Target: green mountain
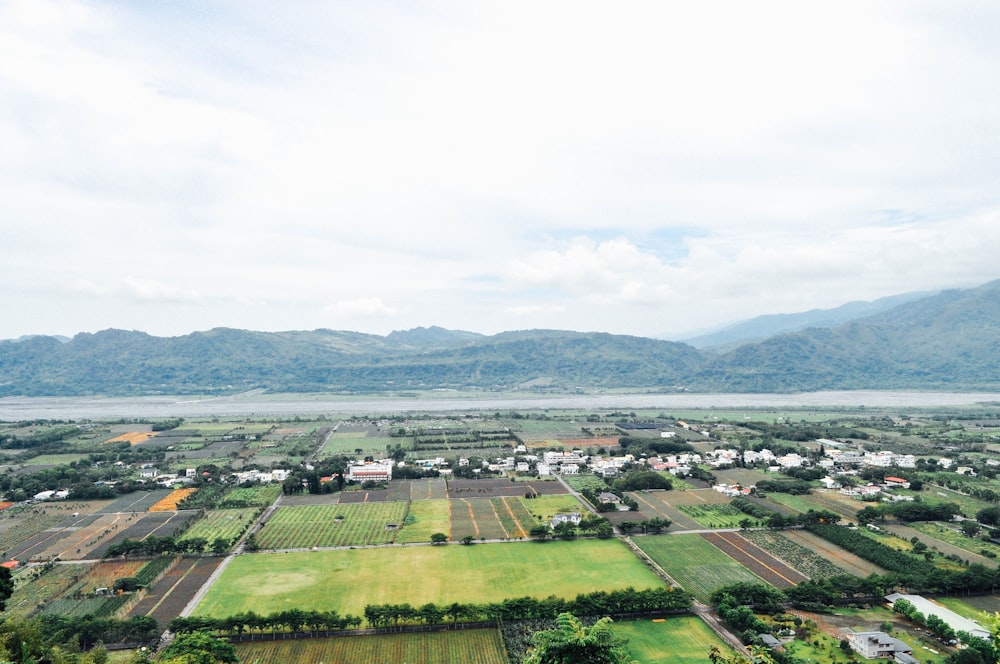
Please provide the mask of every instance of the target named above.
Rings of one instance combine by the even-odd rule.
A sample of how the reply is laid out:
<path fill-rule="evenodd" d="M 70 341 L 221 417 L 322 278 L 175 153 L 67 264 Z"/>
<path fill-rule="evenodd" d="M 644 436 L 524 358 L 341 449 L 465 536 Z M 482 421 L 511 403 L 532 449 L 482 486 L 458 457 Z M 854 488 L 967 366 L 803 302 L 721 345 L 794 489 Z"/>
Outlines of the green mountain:
<path fill-rule="evenodd" d="M 69 340 L 34 335 L 0 343 L 0 396 L 140 395 L 233 393 L 253 389 L 286 392 L 378 393 L 447 388 L 462 389 L 560 391 L 624 388 L 663 390 L 758 392 L 807 391 L 830 389 L 1000 389 L 1000 284 L 999 280 L 974 289 L 946 291 L 912 301 L 839 325 L 786 333 L 720 353 L 700 350 L 686 344 L 632 336 L 547 330 L 508 332 L 490 336 L 433 327 L 397 332 L 384 336 L 328 330 L 267 333 L 222 328 L 176 337 L 154 337 L 138 331 L 107 330 L 94 334 L 79 334 Z"/>

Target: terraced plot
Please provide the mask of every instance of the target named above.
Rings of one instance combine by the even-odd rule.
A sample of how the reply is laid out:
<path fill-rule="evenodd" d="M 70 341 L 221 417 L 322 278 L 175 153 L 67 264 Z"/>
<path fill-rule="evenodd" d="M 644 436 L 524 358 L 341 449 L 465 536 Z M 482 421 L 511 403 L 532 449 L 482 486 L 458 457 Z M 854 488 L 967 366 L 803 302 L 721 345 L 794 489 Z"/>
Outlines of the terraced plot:
<path fill-rule="evenodd" d="M 61 595 L 84 574 L 90 569 L 87 565 L 57 565 L 39 575 L 38 569 L 21 569 L 14 574 L 15 588 L 13 593 L 6 603 L 4 617 L 27 618 Z"/>
<path fill-rule="evenodd" d="M 102 557 L 109 546 L 125 539 L 141 540 L 152 535 L 159 537 L 172 536 L 186 527 L 190 520 L 194 518 L 197 513 L 193 511 L 183 511 L 181 512 L 163 512 L 139 514 L 126 529 L 118 529 L 114 537 L 102 540 L 90 553 L 90 557 Z"/>
<path fill-rule="evenodd" d="M 282 549 L 347 546 L 356 546 L 392 543 L 399 527 L 403 524 L 407 511 L 407 502 L 381 502 L 380 503 L 282 507 L 276 510 L 256 536 L 259 546 L 264 549 Z"/>
<path fill-rule="evenodd" d="M 185 532 L 179 540 L 184 541 L 202 538 L 207 541 L 207 547 L 211 547 L 212 543 L 217 539 L 222 539 L 233 544 L 243 533 L 260 512 L 260 508 L 242 508 L 233 509 L 209 510 L 189 528 Z"/>
<path fill-rule="evenodd" d="M 410 499 L 415 501 L 418 500 L 427 500 L 448 499 L 448 488 L 447 481 L 442 478 L 428 478 L 410 481 Z"/>
<path fill-rule="evenodd" d="M 541 495 L 568 494 L 566 489 L 559 481 L 542 481 L 514 482 L 504 479 L 459 480 L 448 480 L 448 497 L 453 499 L 462 498 L 483 498 L 509 496 L 523 496 L 529 493 Z"/>

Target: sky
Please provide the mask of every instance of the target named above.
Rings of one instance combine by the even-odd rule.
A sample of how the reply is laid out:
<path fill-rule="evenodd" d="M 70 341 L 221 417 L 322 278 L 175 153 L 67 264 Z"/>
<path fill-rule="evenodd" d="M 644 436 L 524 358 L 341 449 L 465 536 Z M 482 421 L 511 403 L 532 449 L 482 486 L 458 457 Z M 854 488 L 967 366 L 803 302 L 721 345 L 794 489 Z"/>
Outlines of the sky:
<path fill-rule="evenodd" d="M 976 286 L 1000 277 L 1000 5 L 990 1 L 692 2 L 493 1 L 403 2 L 0 0 L 0 340 L 33 334 L 66 335 L 117 328 L 170 337 L 218 327 L 271 331 L 325 328 L 380 333 L 432 325 L 484 333 L 541 328 L 606 332 L 675 339 L 763 314 L 798 312 L 901 293 Z"/>

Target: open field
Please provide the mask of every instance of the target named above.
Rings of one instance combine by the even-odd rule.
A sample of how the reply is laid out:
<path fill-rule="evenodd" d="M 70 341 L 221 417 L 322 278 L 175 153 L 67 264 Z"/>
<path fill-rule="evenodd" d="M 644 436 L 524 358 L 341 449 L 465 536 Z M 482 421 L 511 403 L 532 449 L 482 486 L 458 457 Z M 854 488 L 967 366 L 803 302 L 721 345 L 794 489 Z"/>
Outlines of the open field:
<path fill-rule="evenodd" d="M 247 664 L 285 664 L 289 662 L 309 662 L 313 664 L 368 664 L 384 662 L 434 664 L 507 664 L 507 659 L 499 633 L 494 629 L 450 631 L 323 639 L 310 639 L 236 644 L 239 660 Z"/>
<path fill-rule="evenodd" d="M 845 570 L 837 566 L 830 560 L 798 542 L 793 541 L 783 533 L 763 530 L 752 530 L 740 534 L 745 538 L 779 558 L 792 567 L 812 579 L 819 579 L 844 574 Z"/>
<path fill-rule="evenodd" d="M 407 503 L 399 502 L 367 503 L 287 507 L 279 507 L 257 534 L 257 542 L 262 549 L 279 549 L 365 545 L 390 543 L 404 520 L 407 510 Z"/>
<path fill-rule="evenodd" d="M 697 534 L 661 535 L 635 537 L 634 542 L 672 578 L 701 601 L 706 602 L 714 591 L 729 584 L 740 582 L 761 583 L 763 580 Z"/>
<path fill-rule="evenodd" d="M 638 502 L 640 512 L 644 518 L 662 517 L 669 519 L 676 524 L 676 529 L 700 529 L 708 527 L 679 509 L 683 506 L 693 506 L 728 505 L 729 499 L 721 493 L 708 489 L 696 489 L 685 491 L 631 492 L 627 494 Z M 639 520 L 632 518 L 628 520 Z"/>
<path fill-rule="evenodd" d="M 736 533 L 706 533 L 701 536 L 755 574 L 774 586 L 782 589 L 791 587 L 809 579 L 805 575 L 790 567 L 785 563 Z"/>
<path fill-rule="evenodd" d="M 140 491 L 123 495 L 106 505 L 102 511 L 106 513 L 129 512 L 145 512 L 154 504 L 171 493 L 171 489 L 157 489 L 149 491 Z"/>
<path fill-rule="evenodd" d="M 271 505 L 274 501 L 281 493 L 281 485 L 277 483 L 271 484 L 262 484 L 249 487 L 235 487 L 226 492 L 222 502 L 225 503 L 244 503 L 248 506 L 258 506 L 265 507 Z"/>
<path fill-rule="evenodd" d="M 655 621 L 649 620 L 615 622 L 613 628 L 616 634 L 629 640 L 627 646 L 633 658 L 640 664 L 703 664 L 708 661 L 708 653 L 713 646 L 717 646 L 724 654 L 731 654 L 732 650 L 697 616 L 678 616 Z"/>
<path fill-rule="evenodd" d="M 309 610 L 336 610 L 342 614 L 363 615 L 365 605 L 408 602 L 416 607 L 425 603 L 488 602 L 523 596 L 545 597 L 551 595 L 573 598 L 582 591 L 611 590 L 632 586 L 638 589 L 661 587 L 662 583 L 618 540 L 579 540 L 567 542 L 526 542 L 486 545 L 363 549 L 249 555 L 236 557 L 195 610 L 196 615 L 226 616 L 249 610 L 277 611 L 293 607 Z"/>
<path fill-rule="evenodd" d="M 101 557 L 110 545 L 120 542 L 125 539 L 142 540 L 152 535 L 158 537 L 172 536 L 186 528 L 189 521 L 197 514 L 193 511 L 180 511 L 176 512 L 164 512 L 140 514 L 125 529 L 119 528 L 112 537 L 103 539 L 88 553 L 92 557 Z"/>
<path fill-rule="evenodd" d="M 450 514 L 451 504 L 449 500 L 422 500 L 410 502 L 409 511 L 403 521 L 403 527 L 396 535 L 395 541 L 399 543 L 428 542 L 432 534 L 440 532 L 450 536 L 451 532 Z"/>
<path fill-rule="evenodd" d="M 742 486 L 754 486 L 760 481 L 774 479 L 774 475 L 763 471 L 744 468 L 729 468 L 731 469 L 713 470 L 713 473 L 720 483 L 729 484 L 738 484 Z"/>

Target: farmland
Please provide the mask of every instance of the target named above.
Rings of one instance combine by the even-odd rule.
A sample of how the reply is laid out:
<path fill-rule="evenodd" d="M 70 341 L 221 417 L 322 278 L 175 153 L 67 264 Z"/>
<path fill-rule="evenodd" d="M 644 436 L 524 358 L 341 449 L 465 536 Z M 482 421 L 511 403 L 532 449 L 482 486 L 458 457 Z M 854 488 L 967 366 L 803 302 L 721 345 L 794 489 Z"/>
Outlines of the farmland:
<path fill-rule="evenodd" d="M 702 601 L 707 602 L 712 592 L 724 586 L 738 582 L 761 583 L 761 579 L 700 536 L 693 535 L 662 535 L 639 537 L 635 538 L 635 543 L 675 580 L 686 590 Z"/>
<path fill-rule="evenodd" d="M 714 645 L 725 653 L 729 652 L 728 646 L 698 618 L 691 616 L 682 616 L 658 620 L 626 621 L 614 623 L 614 630 L 616 634 L 629 640 L 627 646 L 633 658 L 640 664 L 702 664 L 707 661 L 707 654 Z"/>
<path fill-rule="evenodd" d="M 507 659 L 500 636 L 495 629 L 482 629 L 385 635 L 369 637 L 353 637 L 248 643 L 238 644 L 237 651 L 240 661 L 252 664 L 285 664 L 289 662 L 311 662 L 315 664 L 370 664 L 374 662 L 420 662 L 424 664 L 466 664 L 473 661 L 479 664 L 507 664 Z"/>
<path fill-rule="evenodd" d="M 400 543 L 429 542 L 432 534 L 440 532 L 450 536 L 451 531 L 450 518 L 450 502 L 446 500 L 421 500 L 410 503 L 409 511 L 403 521 L 403 526 L 396 536 L 396 541 Z"/>
<path fill-rule="evenodd" d="M 706 504 L 702 505 L 682 505 L 677 508 L 706 528 L 732 528 L 739 527 L 740 522 L 749 519 L 746 514 L 729 504 Z"/>
<path fill-rule="evenodd" d="M 736 533 L 706 533 L 701 536 L 752 572 L 772 585 L 779 588 L 787 588 L 793 586 L 809 578 L 797 571 L 751 542 L 744 539 Z"/>
<path fill-rule="evenodd" d="M 845 571 L 823 556 L 797 542 L 793 541 L 782 533 L 759 530 L 744 532 L 742 536 L 774 555 L 780 558 L 792 567 L 813 579 L 825 578 L 844 574 Z"/>
<path fill-rule="evenodd" d="M 268 520 L 257 536 L 259 547 L 266 549 L 280 549 L 369 545 L 393 542 L 398 526 L 404 523 L 408 503 L 396 502 L 369 503 L 284 507 L 279 508 Z"/>
<path fill-rule="evenodd" d="M 190 527 L 184 533 L 178 541 L 187 541 L 197 539 L 204 539 L 208 548 L 217 538 L 232 544 L 239 538 L 260 512 L 260 508 L 239 508 L 232 509 L 209 510 Z"/>
<path fill-rule="evenodd" d="M 362 616 L 365 605 L 408 602 L 416 607 L 425 603 L 487 602 L 522 596 L 545 596 L 573 597 L 582 591 L 661 587 L 660 581 L 621 543 L 614 540 L 584 540 L 541 544 L 530 542 L 464 546 L 387 548 L 264 554 L 236 557 L 195 610 L 196 615 L 225 616 L 267 605 L 275 611 L 290 607 L 330 610 Z M 365 589 L 361 592 L 343 592 L 347 588 Z"/>

